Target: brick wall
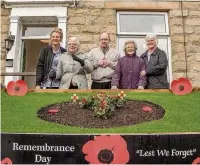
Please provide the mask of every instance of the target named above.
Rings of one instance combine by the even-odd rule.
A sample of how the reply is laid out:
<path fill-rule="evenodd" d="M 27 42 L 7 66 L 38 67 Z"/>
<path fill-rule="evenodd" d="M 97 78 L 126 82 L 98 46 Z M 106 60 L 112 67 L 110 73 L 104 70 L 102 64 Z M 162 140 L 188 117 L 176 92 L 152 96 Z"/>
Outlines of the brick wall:
<path fill-rule="evenodd" d="M 1 72 L 5 72 L 6 67 L 5 66 L 6 56 L 5 41 L 4 41 L 6 37 L 7 39 L 9 32 L 9 21 L 10 9 L 5 9 L 4 6 L 1 5 Z M 4 77 L 1 77 L 0 81 L 3 83 L 4 81 Z"/>

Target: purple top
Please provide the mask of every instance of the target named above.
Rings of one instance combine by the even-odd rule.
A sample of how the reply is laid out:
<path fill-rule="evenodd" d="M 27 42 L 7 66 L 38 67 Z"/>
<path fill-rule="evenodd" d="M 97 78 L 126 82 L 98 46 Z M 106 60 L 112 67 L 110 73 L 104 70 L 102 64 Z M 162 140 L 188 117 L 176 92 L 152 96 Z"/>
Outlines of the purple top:
<path fill-rule="evenodd" d="M 134 54 L 133 56 L 126 56 L 119 58 L 114 74 L 112 78 L 112 86 L 116 86 L 121 89 L 137 89 L 138 86 L 142 86 L 145 87 L 146 85 L 146 76 L 144 76 L 140 77 L 140 72 L 144 70 L 145 70 L 145 65 L 144 60 Z"/>

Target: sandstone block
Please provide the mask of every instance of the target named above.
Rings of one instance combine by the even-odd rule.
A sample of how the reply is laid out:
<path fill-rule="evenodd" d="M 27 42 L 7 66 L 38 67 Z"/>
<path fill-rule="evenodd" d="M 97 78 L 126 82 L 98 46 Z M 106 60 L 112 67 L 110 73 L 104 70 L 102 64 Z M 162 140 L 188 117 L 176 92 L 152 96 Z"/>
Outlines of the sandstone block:
<path fill-rule="evenodd" d="M 174 17 L 170 19 L 170 26 L 179 25 L 181 25 L 182 27 L 183 23 L 182 18 L 180 17 Z"/>
<path fill-rule="evenodd" d="M 184 36 L 181 34 L 177 35 L 172 35 L 171 38 L 172 42 L 175 43 L 173 42 L 179 43 L 183 43 L 184 41 Z"/>
<path fill-rule="evenodd" d="M 175 64 L 174 62 L 172 68 L 173 72 L 185 72 L 186 68 L 186 63 L 184 62 L 176 62 Z"/>
<path fill-rule="evenodd" d="M 86 19 L 86 23 L 84 24 L 88 25 L 92 25 L 96 24 L 95 21 L 100 17 L 96 16 L 87 16 Z"/>
<path fill-rule="evenodd" d="M 84 7 L 95 8 L 104 8 L 104 1 L 87 1 L 84 3 Z"/>
<path fill-rule="evenodd" d="M 90 14 L 92 16 L 101 16 L 102 9 L 98 9 L 94 8 L 96 9 L 91 9 Z"/>
<path fill-rule="evenodd" d="M 183 27 L 181 26 L 172 26 L 171 29 L 171 34 L 183 34 Z"/>
<path fill-rule="evenodd" d="M 115 16 L 116 15 L 116 11 L 113 9 L 105 9 L 102 14 L 104 16 Z"/>
<path fill-rule="evenodd" d="M 200 6 L 200 2 L 183 2 L 183 8 L 185 9 L 189 9 L 189 10 L 193 9 L 194 10 L 199 10 Z"/>
<path fill-rule="evenodd" d="M 194 29 L 195 31 L 194 27 L 190 26 L 185 26 L 185 32 L 186 34 L 190 34 L 194 33 Z"/>
<path fill-rule="evenodd" d="M 74 17 L 70 16 L 69 19 L 68 23 L 71 25 L 81 25 L 85 24 L 85 17 Z"/>
<path fill-rule="evenodd" d="M 185 77 L 186 75 L 186 73 L 184 72 L 178 72 L 180 73 L 173 72 L 172 76 L 173 78 L 173 80 L 175 80 L 181 77 Z"/>
<path fill-rule="evenodd" d="M 190 16 L 195 16 L 199 17 L 200 15 L 200 11 L 198 10 L 191 10 L 189 13 Z"/>
<path fill-rule="evenodd" d="M 85 35 L 81 35 L 80 37 L 80 41 L 83 42 L 93 42 L 93 35 L 87 35 L 89 34 Z"/>
<path fill-rule="evenodd" d="M 9 21 L 9 17 L 7 16 L 2 16 L 1 19 L 1 24 L 6 25 L 8 25 L 10 20 Z"/>
<path fill-rule="evenodd" d="M 112 25 L 107 25 L 109 26 L 103 26 L 101 29 L 102 32 L 106 32 L 110 34 L 116 34 L 117 28 L 116 30 L 116 26 Z"/>
<path fill-rule="evenodd" d="M 187 44 L 186 47 L 186 51 L 187 55 L 189 53 L 199 53 L 199 46 L 194 45 L 190 44 Z"/>
<path fill-rule="evenodd" d="M 1 8 L 1 16 L 9 16 L 10 14 L 11 9 L 9 9 Z"/>
<path fill-rule="evenodd" d="M 200 25 L 200 18 L 190 18 L 186 19 L 185 23 L 188 25 L 194 26 L 199 25 Z"/>
<path fill-rule="evenodd" d="M 79 26 L 75 26 L 69 25 L 68 27 L 68 31 L 69 35 L 71 33 L 79 33 L 80 31 L 80 27 Z"/>
<path fill-rule="evenodd" d="M 95 24 L 106 26 L 104 25 L 116 25 L 116 16 L 110 16 L 108 17 L 100 17 L 99 19 L 95 20 Z"/>
<path fill-rule="evenodd" d="M 184 44 L 176 44 L 172 42 L 172 52 L 173 54 L 184 53 Z"/>
<path fill-rule="evenodd" d="M 197 62 L 200 62 L 200 55 L 196 55 L 195 58 Z"/>
<path fill-rule="evenodd" d="M 199 36 L 200 32 L 200 26 L 196 27 L 193 27 L 193 28 L 195 32 L 195 34 L 198 34 Z"/>
<path fill-rule="evenodd" d="M 81 32 L 84 33 L 93 33 L 100 34 L 100 28 L 102 27 L 98 26 L 92 26 L 84 25 L 86 26 L 81 26 Z"/>

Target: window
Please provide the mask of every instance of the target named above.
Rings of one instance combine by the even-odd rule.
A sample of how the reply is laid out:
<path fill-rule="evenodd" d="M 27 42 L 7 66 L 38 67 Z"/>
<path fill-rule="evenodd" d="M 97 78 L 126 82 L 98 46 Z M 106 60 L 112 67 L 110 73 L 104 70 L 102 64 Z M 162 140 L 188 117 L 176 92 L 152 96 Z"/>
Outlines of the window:
<path fill-rule="evenodd" d="M 145 42 L 145 36 L 149 34 L 153 34 L 157 35 L 158 39 L 158 47 L 166 52 L 169 63 L 167 73 L 169 82 L 171 79 L 171 51 L 169 34 L 168 19 L 168 14 L 165 12 L 118 12 L 117 15 L 117 41 L 118 51 L 120 52 L 121 56 L 124 56 L 123 48 L 124 44 L 127 40 L 133 40 L 136 42 L 138 47 L 137 54 L 139 56 L 147 50 L 147 48 Z"/>

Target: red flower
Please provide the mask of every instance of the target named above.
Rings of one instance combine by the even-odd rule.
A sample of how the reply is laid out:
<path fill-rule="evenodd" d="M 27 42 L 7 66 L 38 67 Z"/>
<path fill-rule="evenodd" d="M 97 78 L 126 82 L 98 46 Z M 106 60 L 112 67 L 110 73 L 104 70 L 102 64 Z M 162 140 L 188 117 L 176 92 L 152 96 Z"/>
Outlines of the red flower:
<path fill-rule="evenodd" d="M 97 137 L 93 140 L 88 141 L 83 147 L 82 150 L 83 153 L 87 154 L 87 156 L 85 156 L 85 159 L 92 164 L 126 164 L 129 160 L 129 153 L 128 153 L 126 141 L 119 135 L 112 135 L 110 136 L 102 135 L 100 136 L 95 136 Z"/>
<path fill-rule="evenodd" d="M 187 78 L 180 78 L 177 80 L 172 81 L 171 85 L 171 89 L 174 94 L 177 95 L 183 95 L 189 93 L 193 92 L 192 91 L 192 86 L 190 82 Z"/>
<path fill-rule="evenodd" d="M 144 112 L 151 112 L 152 110 L 152 108 L 148 106 L 145 106 L 142 108 Z"/>
<path fill-rule="evenodd" d="M 197 157 L 193 162 L 192 164 L 197 165 L 195 164 L 200 164 L 200 157 Z"/>
<path fill-rule="evenodd" d="M 1 164 L 12 164 L 12 160 L 11 162 L 10 158 L 6 158 L 8 157 L 4 158 L 1 162 Z"/>
<path fill-rule="evenodd" d="M 28 91 L 28 87 L 25 81 L 21 80 L 16 81 L 18 82 L 11 81 L 8 83 L 7 88 L 7 93 L 11 96 L 24 96 Z"/>
<path fill-rule="evenodd" d="M 83 105 L 84 104 L 88 101 L 84 98 L 82 100 Z"/>

